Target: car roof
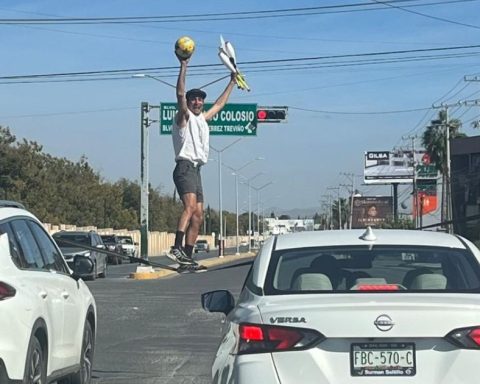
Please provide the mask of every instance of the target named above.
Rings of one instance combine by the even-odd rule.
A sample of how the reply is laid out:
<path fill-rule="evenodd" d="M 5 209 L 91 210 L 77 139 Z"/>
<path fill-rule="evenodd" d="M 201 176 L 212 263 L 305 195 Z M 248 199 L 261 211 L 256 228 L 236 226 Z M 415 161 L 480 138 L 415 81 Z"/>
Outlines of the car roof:
<path fill-rule="evenodd" d="M 74 235 L 72 236 L 79 235 L 88 235 L 94 232 L 84 231 L 61 231 L 54 233 L 53 236 L 64 235 Z"/>
<path fill-rule="evenodd" d="M 435 246 L 457 248 L 465 249 L 465 245 L 456 236 L 440 232 L 414 230 L 372 229 L 374 240 L 362 239 L 362 235 L 366 233 L 366 229 L 360 229 L 356 230 L 313 231 L 287 234 L 278 236 L 276 241 L 275 250 L 280 250 L 284 249 L 346 245 L 363 245 L 371 243 L 378 245 L 404 245 L 406 244 L 414 246 Z"/>
<path fill-rule="evenodd" d="M 27 216 L 36 220 L 38 220 L 33 214 L 23 208 L 22 209 L 23 205 L 19 204 L 18 206 L 10 205 L 0 205 L 0 220 L 3 220 L 10 217 L 19 216 Z"/>

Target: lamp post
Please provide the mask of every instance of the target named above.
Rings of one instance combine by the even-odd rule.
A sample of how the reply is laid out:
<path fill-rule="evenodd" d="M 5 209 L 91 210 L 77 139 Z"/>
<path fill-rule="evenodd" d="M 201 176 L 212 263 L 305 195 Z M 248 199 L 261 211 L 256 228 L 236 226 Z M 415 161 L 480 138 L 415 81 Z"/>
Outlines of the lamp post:
<path fill-rule="evenodd" d="M 226 146 L 221 149 L 217 149 L 210 145 L 211 149 L 218 153 L 218 164 L 219 186 L 219 244 L 219 257 L 222 258 L 224 257 L 223 230 L 223 215 L 222 186 L 222 174 L 221 170 L 222 166 L 222 154 L 225 150 L 229 148 L 241 140 L 241 137 L 233 142 Z"/>
<path fill-rule="evenodd" d="M 252 220 L 251 215 L 252 217 L 251 208 L 251 181 L 255 179 L 257 177 L 265 173 L 261 172 L 260 172 L 258 173 L 252 177 L 247 179 L 246 180 L 246 181 L 242 183 L 247 184 L 248 190 L 248 205 L 249 217 L 248 222 L 249 220 L 248 226 L 249 224 L 248 239 L 248 252 L 251 252 L 251 244 L 252 224 Z"/>
<path fill-rule="evenodd" d="M 171 87 L 176 88 L 176 86 L 160 79 L 154 76 L 148 74 L 140 73 L 139 74 L 135 74 L 131 76 L 134 78 L 149 78 L 155 80 L 164 84 Z"/>
<path fill-rule="evenodd" d="M 273 184 L 273 181 L 271 181 L 266 183 L 260 187 L 255 187 L 251 186 L 257 191 L 257 231 L 260 232 L 260 191 L 270 185 Z M 257 241 L 258 243 L 258 239 L 257 237 Z"/>
<path fill-rule="evenodd" d="M 236 168 L 231 167 L 225 164 L 223 165 L 225 166 L 231 170 L 232 170 L 232 175 L 236 176 L 235 177 L 235 184 L 236 204 L 236 255 L 240 255 L 239 248 L 239 215 L 238 192 L 238 181 L 239 171 L 245 168 L 249 165 L 253 163 L 258 160 L 264 160 L 264 158 L 262 157 L 257 157 L 249 161 L 240 167 Z"/>

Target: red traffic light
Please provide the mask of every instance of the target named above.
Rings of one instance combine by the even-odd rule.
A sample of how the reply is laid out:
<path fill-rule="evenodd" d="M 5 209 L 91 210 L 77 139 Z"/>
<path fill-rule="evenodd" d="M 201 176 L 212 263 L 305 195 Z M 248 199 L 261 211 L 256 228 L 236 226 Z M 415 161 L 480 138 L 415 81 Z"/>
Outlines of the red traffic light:
<path fill-rule="evenodd" d="M 267 111 L 265 110 L 258 110 L 257 113 L 257 119 L 262 120 L 266 119 L 267 117 Z"/>
<path fill-rule="evenodd" d="M 288 107 L 259 107 L 256 114 L 258 122 L 266 123 L 270 122 L 271 123 L 276 123 L 281 122 L 286 120 Z"/>

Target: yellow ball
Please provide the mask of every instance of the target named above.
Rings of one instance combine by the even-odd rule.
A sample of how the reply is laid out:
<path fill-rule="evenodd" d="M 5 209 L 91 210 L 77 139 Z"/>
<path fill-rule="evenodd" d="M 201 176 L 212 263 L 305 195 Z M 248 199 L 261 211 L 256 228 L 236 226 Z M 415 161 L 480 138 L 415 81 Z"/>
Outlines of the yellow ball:
<path fill-rule="evenodd" d="M 175 46 L 175 53 L 180 57 L 184 59 L 188 59 L 193 53 L 195 49 L 195 42 L 190 37 L 186 36 L 182 36 L 176 41 Z"/>

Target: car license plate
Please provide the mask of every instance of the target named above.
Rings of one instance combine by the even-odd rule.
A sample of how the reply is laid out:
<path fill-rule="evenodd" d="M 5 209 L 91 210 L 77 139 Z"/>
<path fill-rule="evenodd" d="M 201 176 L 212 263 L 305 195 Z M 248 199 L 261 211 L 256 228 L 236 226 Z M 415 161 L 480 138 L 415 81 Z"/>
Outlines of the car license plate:
<path fill-rule="evenodd" d="M 415 353 L 415 347 L 414 343 L 352 343 L 351 348 L 350 360 L 351 362 L 351 376 L 363 376 L 367 377 L 378 376 L 413 376 L 416 374 Z"/>

